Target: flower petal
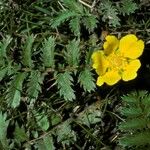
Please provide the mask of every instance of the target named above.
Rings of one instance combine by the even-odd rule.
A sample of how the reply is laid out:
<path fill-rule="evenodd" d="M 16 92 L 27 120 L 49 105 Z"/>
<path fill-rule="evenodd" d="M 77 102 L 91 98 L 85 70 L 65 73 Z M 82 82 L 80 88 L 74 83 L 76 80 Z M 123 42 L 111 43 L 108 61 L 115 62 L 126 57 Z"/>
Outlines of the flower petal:
<path fill-rule="evenodd" d="M 103 80 L 102 76 L 99 76 L 96 83 L 98 86 L 102 86 L 104 84 L 104 80 Z"/>
<path fill-rule="evenodd" d="M 95 69 L 96 69 L 97 74 L 100 75 L 104 74 L 105 73 L 108 66 L 108 63 L 104 55 L 103 51 L 97 51 L 92 54 L 93 66 L 91 66 Z"/>
<path fill-rule="evenodd" d="M 141 65 L 140 61 L 137 59 L 132 61 L 123 69 L 125 69 L 122 73 L 122 78 L 124 81 L 128 81 L 133 79 L 137 77 L 137 73 L 136 73 L 140 67 Z"/>
<path fill-rule="evenodd" d="M 142 40 L 138 40 L 136 36 L 132 34 L 130 34 L 123 37 L 123 39 L 122 37 L 120 41 L 119 48 L 120 52 L 122 53 L 124 57 L 129 57 L 127 58 L 135 59 L 139 57 L 143 52 L 144 46 L 144 42 Z"/>
<path fill-rule="evenodd" d="M 113 85 L 117 83 L 121 78 L 121 77 L 118 73 L 118 71 L 117 71 L 111 70 L 113 71 L 109 71 L 105 73 L 102 77 L 104 82 L 108 84 L 109 85 Z"/>
<path fill-rule="evenodd" d="M 103 46 L 104 48 L 104 54 L 108 55 L 115 51 L 118 47 L 119 45 L 119 40 L 114 36 L 109 35 L 107 36 L 106 37 L 106 43 L 105 41 Z"/>

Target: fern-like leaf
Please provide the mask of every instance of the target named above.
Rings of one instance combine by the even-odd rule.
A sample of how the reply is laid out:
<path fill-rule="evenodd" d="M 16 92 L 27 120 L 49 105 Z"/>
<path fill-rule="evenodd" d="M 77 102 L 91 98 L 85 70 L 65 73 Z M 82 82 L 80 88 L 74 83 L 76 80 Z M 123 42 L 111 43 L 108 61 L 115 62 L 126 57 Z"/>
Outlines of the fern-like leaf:
<path fill-rule="evenodd" d="M 73 39 L 75 40 L 70 41 L 68 45 L 66 46 L 65 57 L 66 60 L 69 65 L 72 66 L 76 67 L 79 65 L 80 49 L 79 47 L 80 41 L 78 40 Z"/>
<path fill-rule="evenodd" d="M 32 35 L 31 35 L 27 37 L 24 47 L 22 49 L 22 62 L 24 66 L 29 67 L 31 68 L 33 65 L 32 58 L 31 60 L 32 54 L 32 48 L 34 40 L 34 36 Z"/>
<path fill-rule="evenodd" d="M 58 27 L 61 23 L 63 23 L 71 17 L 77 16 L 77 14 L 73 11 L 68 10 L 64 10 L 60 12 L 59 12 L 57 17 L 52 20 L 51 27 L 54 28 Z"/>
<path fill-rule="evenodd" d="M 46 148 L 45 150 L 55 150 L 53 139 L 52 135 L 48 134 L 50 135 L 44 136 L 43 141 Z"/>
<path fill-rule="evenodd" d="M 7 56 L 6 51 L 9 44 L 11 43 L 12 39 L 10 36 L 5 36 L 7 37 L 3 39 L 1 43 L 0 41 L 0 58 L 5 57 L 6 59 Z"/>
<path fill-rule="evenodd" d="M 120 138 L 119 143 L 123 146 L 131 147 L 134 146 L 138 148 L 145 149 L 145 146 L 149 145 L 150 147 L 149 137 L 150 139 L 150 132 L 149 128 L 150 120 L 149 121 L 150 113 L 150 95 L 148 92 L 144 91 L 141 91 L 137 92 L 133 92 L 127 95 L 122 97 L 123 103 L 122 107 L 120 110 L 121 114 L 126 117 L 125 122 L 123 122 L 119 125 L 119 129 L 123 132 L 121 139 Z"/>
<path fill-rule="evenodd" d="M 83 8 L 83 7 L 80 3 L 75 0 L 63 0 L 63 4 L 70 10 L 75 12 L 78 13 L 82 14 L 84 9 Z"/>
<path fill-rule="evenodd" d="M 135 12 L 136 9 L 138 9 L 138 7 L 136 3 L 132 0 L 122 0 L 121 2 L 121 6 L 123 6 L 118 8 L 120 8 L 120 12 L 124 15 L 127 14 L 128 15 Z"/>
<path fill-rule="evenodd" d="M 26 76 L 26 74 L 24 73 L 19 73 L 15 75 L 12 77 L 8 90 L 7 89 L 7 93 L 6 98 L 8 103 L 11 107 L 16 108 L 18 106 L 19 106 L 21 98 L 22 85 L 24 80 Z"/>
<path fill-rule="evenodd" d="M 119 127 L 119 129 L 125 131 L 123 130 L 129 131 L 127 130 L 131 131 L 134 131 L 134 129 L 138 130 L 136 129 L 142 129 L 146 127 L 147 123 L 146 119 L 139 118 L 135 118 L 133 119 L 129 119 L 125 122 L 122 122 Z"/>
<path fill-rule="evenodd" d="M 42 56 L 42 60 L 44 64 L 45 67 L 52 67 L 53 69 L 54 65 L 54 56 L 55 42 L 55 38 L 51 37 L 49 37 L 46 41 L 46 38 L 43 44 L 42 53 L 43 53 Z"/>
<path fill-rule="evenodd" d="M 28 90 L 27 88 L 27 93 L 30 99 L 32 100 L 36 100 L 38 97 L 39 92 L 41 92 L 41 84 L 43 83 L 43 79 L 40 72 L 35 70 L 31 71 L 31 73 L 29 77 L 29 79 L 27 84 Z"/>
<path fill-rule="evenodd" d="M 67 121 L 65 122 L 57 128 L 56 133 L 58 136 L 57 135 L 57 140 L 58 142 L 62 142 L 63 145 L 69 145 L 71 141 L 76 141 L 77 139 L 75 131 L 72 130 L 70 124 L 70 123 L 71 122 Z"/>
<path fill-rule="evenodd" d="M 63 96 L 65 100 L 70 101 L 71 101 L 76 98 L 75 97 L 74 91 L 71 86 L 72 86 L 72 83 L 73 79 L 69 72 L 64 72 L 66 73 L 59 73 L 56 78 L 58 79 L 56 79 L 56 83 L 57 83 L 60 95 L 61 96 Z"/>
<path fill-rule="evenodd" d="M 7 67 L 4 67 L 0 68 L 0 81 L 4 78 L 7 72 Z"/>
<path fill-rule="evenodd" d="M 35 115 L 34 113 L 38 126 L 44 131 L 46 131 L 49 127 L 50 126 L 47 114 L 43 111 L 44 112 L 35 112 Z"/>
<path fill-rule="evenodd" d="M 3 147 L 0 148 L 4 149 L 3 148 L 5 149 L 3 150 L 8 149 L 8 142 L 6 137 L 7 133 L 7 129 L 9 124 L 9 122 L 10 121 L 6 120 L 7 114 L 6 113 L 4 114 L 3 115 L 1 111 L 0 114 L 0 143 L 1 143 Z"/>
<path fill-rule="evenodd" d="M 142 111 L 142 109 L 141 108 L 133 107 L 131 108 L 122 108 L 121 110 L 121 114 L 125 116 L 129 116 L 128 117 L 130 116 L 131 117 L 137 117 L 141 115 Z"/>
<path fill-rule="evenodd" d="M 79 37 L 80 35 L 80 17 L 75 17 L 71 19 L 69 25 L 71 30 L 74 34 L 74 35 Z"/>
<path fill-rule="evenodd" d="M 108 22 L 106 21 L 108 20 L 109 25 L 115 27 L 119 25 L 120 25 L 120 19 L 118 17 L 118 12 L 116 8 L 113 4 L 114 3 L 108 0 L 104 1 L 106 0 L 103 0 L 101 4 L 100 5 L 100 13 L 104 14 L 103 15 L 102 19 L 104 22 Z"/>
<path fill-rule="evenodd" d="M 92 32 L 97 26 L 98 21 L 97 20 L 96 16 L 95 16 L 91 14 L 90 14 L 87 16 L 83 17 L 83 23 L 86 28 L 89 32 Z"/>
<path fill-rule="evenodd" d="M 90 70 L 86 68 L 82 71 L 80 72 L 82 73 L 80 73 L 78 81 L 85 91 L 92 92 L 90 91 L 94 90 L 95 86 L 96 88 L 95 84 L 95 81 Z"/>
<path fill-rule="evenodd" d="M 28 137 L 25 131 L 24 127 L 21 127 L 21 129 L 17 123 L 16 122 L 14 134 L 16 140 L 20 142 L 24 142 L 28 140 Z"/>
<path fill-rule="evenodd" d="M 150 144 L 150 139 L 149 141 L 150 135 L 150 131 L 145 131 L 147 132 L 137 133 L 133 135 L 127 135 L 127 136 L 120 139 L 119 143 L 125 147 L 126 146 L 130 146 L 128 147 L 135 146 L 142 146 Z"/>
<path fill-rule="evenodd" d="M 122 96 L 122 100 L 125 102 L 130 104 L 133 105 L 137 103 L 137 97 L 135 92 L 133 93 Z"/>

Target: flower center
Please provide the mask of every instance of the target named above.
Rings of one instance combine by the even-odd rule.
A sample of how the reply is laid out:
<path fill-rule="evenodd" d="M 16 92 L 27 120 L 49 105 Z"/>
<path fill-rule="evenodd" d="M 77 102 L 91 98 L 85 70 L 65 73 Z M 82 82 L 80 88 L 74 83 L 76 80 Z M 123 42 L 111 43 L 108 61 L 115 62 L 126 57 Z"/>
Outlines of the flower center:
<path fill-rule="evenodd" d="M 123 68 L 125 67 L 123 66 L 125 66 L 127 61 L 124 57 L 117 54 L 112 54 L 108 56 L 108 60 L 110 68 L 113 69 L 118 70 L 119 68 L 119 70 Z"/>

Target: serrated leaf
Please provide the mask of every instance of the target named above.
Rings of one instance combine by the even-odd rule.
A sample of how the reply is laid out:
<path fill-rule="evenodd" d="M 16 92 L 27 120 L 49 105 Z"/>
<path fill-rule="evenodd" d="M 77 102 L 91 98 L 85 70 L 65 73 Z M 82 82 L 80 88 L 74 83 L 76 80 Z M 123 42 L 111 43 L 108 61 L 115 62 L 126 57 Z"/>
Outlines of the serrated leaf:
<path fill-rule="evenodd" d="M 78 17 L 75 17 L 71 19 L 69 25 L 71 30 L 74 34 L 74 35 L 79 37 L 80 35 L 80 19 L 82 18 Z"/>
<path fill-rule="evenodd" d="M 94 30 L 97 26 L 98 20 L 97 22 L 96 16 L 95 16 L 91 14 L 90 14 L 87 16 L 83 17 L 83 21 L 82 21 L 87 30 L 90 32 L 94 31 Z"/>
<path fill-rule="evenodd" d="M 4 78 L 7 72 L 7 69 L 9 68 L 5 67 L 4 68 L 0 68 L 0 81 Z"/>
<path fill-rule="evenodd" d="M 39 140 L 36 144 L 37 149 L 40 150 L 55 150 L 55 148 L 52 135 L 50 134 L 47 135 L 42 138 L 44 139 Z"/>
<path fill-rule="evenodd" d="M 46 149 L 43 150 L 55 150 L 53 139 L 52 135 L 48 134 L 50 135 L 44 136 L 43 141 Z"/>
<path fill-rule="evenodd" d="M 77 16 L 77 14 L 73 11 L 68 10 L 64 10 L 64 11 L 59 12 L 58 16 L 52 20 L 51 27 L 54 28 L 58 27 L 61 23 L 63 23 L 71 17 Z"/>
<path fill-rule="evenodd" d="M 78 13 L 82 14 L 83 12 L 83 6 L 78 2 L 74 0 L 63 0 L 63 4 L 67 7 L 68 7 L 68 9 L 77 13 Z"/>
<path fill-rule="evenodd" d="M 89 128 L 91 124 L 95 124 L 101 121 L 101 116 L 102 114 L 100 110 L 95 109 L 95 110 L 92 111 L 94 112 L 88 111 L 83 112 L 85 113 L 80 114 L 79 118 L 78 116 L 78 121 L 82 124 L 84 124 L 88 126 Z"/>
<path fill-rule="evenodd" d="M 79 82 L 82 87 L 83 85 L 83 89 L 86 91 L 90 92 L 95 89 L 96 85 L 95 86 L 95 81 L 90 70 L 86 68 L 82 71 L 81 72 L 78 78 L 78 82 Z"/>
<path fill-rule="evenodd" d="M 4 149 L 4 150 L 7 149 L 8 149 L 8 142 L 6 137 L 7 133 L 7 127 L 8 129 L 9 122 L 10 121 L 6 120 L 7 114 L 6 113 L 4 114 L 3 115 L 1 111 L 0 114 L 0 141 Z"/>
<path fill-rule="evenodd" d="M 60 116 L 61 115 L 55 114 L 51 114 L 51 125 L 53 126 L 61 122 L 62 120 Z"/>
<path fill-rule="evenodd" d="M 132 95 L 124 95 L 123 97 L 122 95 L 122 100 L 125 102 L 133 104 L 136 104 L 138 100 L 138 98 L 136 96 Z"/>
<path fill-rule="evenodd" d="M 27 93 L 29 97 L 29 99 L 30 97 L 32 101 L 33 99 L 36 100 L 37 99 L 39 94 L 41 91 L 41 84 L 43 83 L 43 79 L 40 72 L 35 70 L 32 70 L 30 74 L 29 79 L 27 84 L 28 90 L 27 88 Z"/>
<path fill-rule="evenodd" d="M 19 124 L 16 124 L 14 133 L 15 139 L 19 142 L 23 142 L 28 140 L 28 137 L 26 133 L 25 134 L 25 130 L 22 126 L 21 128 L 17 125 Z"/>
<path fill-rule="evenodd" d="M 32 55 L 32 48 L 34 41 L 34 36 L 33 35 L 29 35 L 26 40 L 24 47 L 22 49 L 22 62 L 24 66 L 32 68 L 31 67 L 33 66 Z"/>
<path fill-rule="evenodd" d="M 49 128 L 50 124 L 49 126 L 49 121 L 47 115 L 43 112 L 39 113 L 36 113 L 35 115 L 38 126 L 44 131 L 45 131 Z"/>
<path fill-rule="evenodd" d="M 70 123 L 71 122 L 67 121 L 65 122 L 57 128 L 56 132 L 57 136 L 57 140 L 58 142 L 62 142 L 63 145 L 69 145 L 72 141 L 76 141 L 77 139 L 76 134 L 71 128 Z"/>
<path fill-rule="evenodd" d="M 147 126 L 147 122 L 145 118 L 141 119 L 143 118 L 132 118 L 134 119 L 129 119 L 125 121 L 127 122 L 123 122 L 119 125 L 119 129 L 125 131 L 132 131 L 145 128 Z"/>
<path fill-rule="evenodd" d="M 71 101 L 76 98 L 75 97 L 74 91 L 71 86 L 72 86 L 72 83 L 73 79 L 69 72 L 64 72 L 66 73 L 59 73 L 56 78 L 56 83 L 58 87 L 60 95 L 61 96 L 63 96 L 65 100 L 70 101 Z"/>
<path fill-rule="evenodd" d="M 45 67 L 52 67 L 53 69 L 54 65 L 54 56 L 55 42 L 55 38 L 53 37 L 49 37 L 47 40 L 46 38 L 43 44 L 42 53 L 43 53 L 42 56 L 42 60 L 44 64 Z"/>
<path fill-rule="evenodd" d="M 105 23 L 106 22 L 108 21 L 109 25 L 115 27 L 119 25 L 120 25 L 120 19 L 118 17 L 118 12 L 116 8 L 113 4 L 114 3 L 108 0 L 104 1 L 106 0 L 103 0 L 101 4 L 100 2 L 100 10 L 99 8 L 101 14 L 102 13 L 103 14 L 102 19 Z"/>
<path fill-rule="evenodd" d="M 21 98 L 22 85 L 24 80 L 26 76 L 26 74 L 24 73 L 18 73 L 18 74 L 13 76 L 8 89 L 7 92 L 6 98 L 8 103 L 12 108 L 17 108 L 15 107 L 19 106 Z"/>
<path fill-rule="evenodd" d="M 137 133 L 133 135 L 127 135 L 127 136 L 120 139 L 119 142 L 122 146 L 131 146 L 129 147 L 134 146 L 139 146 L 143 145 L 150 144 L 150 139 L 149 141 L 150 133 L 148 130 L 147 132 Z"/>
<path fill-rule="evenodd" d="M 132 0 L 122 0 L 121 2 L 121 6 L 123 7 L 119 7 L 120 12 L 124 15 L 127 14 L 128 15 L 135 12 L 136 9 L 138 9 L 138 7 L 136 3 Z"/>
<path fill-rule="evenodd" d="M 139 106 L 139 108 L 135 108 L 134 107 L 130 108 L 122 108 L 120 111 L 122 115 L 130 117 L 137 117 L 141 115 L 142 114 L 142 110 Z"/>
<path fill-rule="evenodd" d="M 131 147 L 135 146 L 139 149 L 141 145 L 141 149 L 145 149 L 144 147 L 150 144 L 148 138 L 149 140 L 150 135 L 149 128 L 149 121 L 150 123 L 149 116 L 150 113 L 149 108 L 150 110 L 149 102 L 148 103 L 145 101 L 149 101 L 149 95 L 148 92 L 144 91 L 134 91 L 122 97 L 123 103 L 126 105 L 122 105 L 120 112 L 126 117 L 125 122 L 123 122 L 119 125 L 119 129 L 123 131 L 122 137 L 123 138 L 119 139 L 119 143 L 124 146 Z"/>
<path fill-rule="evenodd" d="M 6 51 L 9 44 L 11 43 L 12 39 L 9 35 L 8 36 L 7 35 L 5 39 L 4 37 L 1 43 L 0 41 L 0 58 L 5 57 L 6 59 L 7 55 L 6 57 Z"/>
<path fill-rule="evenodd" d="M 67 60 L 68 65 L 75 67 L 77 67 L 79 65 L 80 57 L 80 47 L 79 46 L 80 42 L 81 41 L 77 40 L 73 39 L 75 40 L 70 41 L 66 47 L 65 56 L 66 62 Z"/>

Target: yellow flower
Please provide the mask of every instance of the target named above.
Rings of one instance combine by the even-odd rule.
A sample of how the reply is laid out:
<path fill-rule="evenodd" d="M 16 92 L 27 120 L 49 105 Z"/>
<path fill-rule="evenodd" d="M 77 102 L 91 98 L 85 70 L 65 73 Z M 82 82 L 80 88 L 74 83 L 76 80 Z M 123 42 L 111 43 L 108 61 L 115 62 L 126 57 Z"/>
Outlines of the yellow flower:
<path fill-rule="evenodd" d="M 95 52 L 92 54 L 93 66 L 92 66 L 96 71 L 96 72 L 99 76 L 97 80 L 97 85 L 100 86 L 104 84 L 105 83 L 109 85 L 113 85 L 119 81 L 120 80 L 128 81 L 133 79 L 136 78 L 138 69 L 140 68 L 141 64 L 139 59 L 137 58 L 142 55 L 144 48 L 144 43 L 142 40 L 138 40 L 138 38 L 134 35 L 132 33 L 121 38 L 120 41 L 114 36 L 110 35 L 109 34 L 106 38 L 106 40 L 103 46 L 104 50 L 99 50 Z"/>

